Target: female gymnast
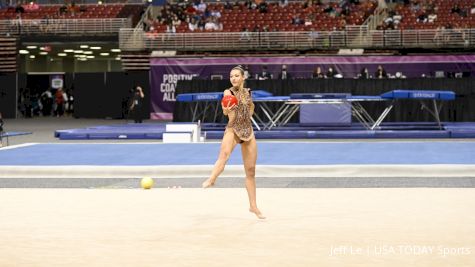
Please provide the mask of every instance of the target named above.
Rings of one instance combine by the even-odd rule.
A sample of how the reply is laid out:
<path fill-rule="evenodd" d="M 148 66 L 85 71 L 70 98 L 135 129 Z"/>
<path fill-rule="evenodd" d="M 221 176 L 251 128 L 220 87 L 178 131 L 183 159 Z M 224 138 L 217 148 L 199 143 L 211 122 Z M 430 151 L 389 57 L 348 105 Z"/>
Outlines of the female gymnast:
<path fill-rule="evenodd" d="M 237 144 L 241 144 L 241 150 L 246 176 L 245 183 L 249 199 L 250 206 L 249 211 L 253 213 L 260 219 L 265 219 L 265 217 L 258 208 L 256 202 L 255 170 L 257 157 L 257 145 L 252 126 L 251 120 L 254 110 L 254 105 L 251 96 L 250 89 L 244 87 L 244 70 L 240 65 L 232 69 L 230 73 L 230 81 L 233 87 L 224 91 L 224 96 L 229 95 L 234 95 L 238 100 L 238 105 L 226 106 L 222 105 L 224 115 L 228 116 L 228 123 L 226 127 L 221 145 L 220 152 L 211 174 L 209 178 L 202 184 L 203 188 L 207 188 L 213 186 L 218 176 L 222 173 L 227 162 L 233 150 Z"/>

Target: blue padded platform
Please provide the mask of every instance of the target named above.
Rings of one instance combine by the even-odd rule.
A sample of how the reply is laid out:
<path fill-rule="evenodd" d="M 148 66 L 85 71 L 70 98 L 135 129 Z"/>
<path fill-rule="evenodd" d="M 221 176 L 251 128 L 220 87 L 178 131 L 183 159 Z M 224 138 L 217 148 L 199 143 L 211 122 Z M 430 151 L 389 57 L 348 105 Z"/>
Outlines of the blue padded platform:
<path fill-rule="evenodd" d="M 223 92 L 207 92 L 205 93 L 188 93 L 178 94 L 176 98 L 177 102 L 190 102 L 211 101 L 219 101 L 221 100 L 223 96 Z M 254 98 L 267 97 L 271 97 L 273 94 L 267 91 L 263 90 L 253 90 L 251 91 L 253 99 Z"/>
<path fill-rule="evenodd" d="M 265 97 L 253 97 L 253 101 L 259 102 L 260 101 L 273 101 L 280 100 L 285 101 L 290 99 L 290 97 L 288 96 L 267 96 Z"/>
<path fill-rule="evenodd" d="M 425 99 L 446 100 L 451 100 L 455 99 L 455 92 L 451 91 L 445 91 L 423 90 L 404 90 L 400 89 L 391 91 L 381 94 L 381 97 L 387 99 Z"/>
<path fill-rule="evenodd" d="M 293 93 L 289 95 L 291 99 L 342 99 L 346 98 L 352 94 L 346 93 Z"/>
<path fill-rule="evenodd" d="M 121 124 L 106 126 L 97 126 L 79 129 L 59 130 L 55 131 L 54 136 L 62 140 L 71 140 L 94 139 L 161 139 L 162 135 L 165 130 L 165 124 L 161 123 L 153 123 L 133 124 L 131 123 L 127 124 Z"/>
<path fill-rule="evenodd" d="M 269 131 L 255 131 L 256 138 L 261 139 L 348 139 L 373 138 L 475 138 L 475 123 L 444 123 L 444 128 L 440 131 L 435 123 L 388 123 L 382 124 L 381 129 L 375 131 L 365 130 L 359 123 L 355 123 L 345 126 L 326 125 L 310 126 L 302 126 L 298 124 L 293 124 L 283 127 L 277 127 Z M 80 129 L 61 130 L 55 131 L 55 137 L 64 140 L 99 139 L 162 139 L 163 132 L 165 132 L 165 123 L 123 124 L 106 126 L 98 126 Z M 202 132 L 206 134 L 206 139 L 221 139 L 223 135 L 225 124 L 201 124 Z"/>
<path fill-rule="evenodd" d="M 262 97 L 269 97 L 273 96 L 273 94 L 267 91 L 263 90 L 253 90 L 251 91 L 252 95 L 253 98 Z"/>

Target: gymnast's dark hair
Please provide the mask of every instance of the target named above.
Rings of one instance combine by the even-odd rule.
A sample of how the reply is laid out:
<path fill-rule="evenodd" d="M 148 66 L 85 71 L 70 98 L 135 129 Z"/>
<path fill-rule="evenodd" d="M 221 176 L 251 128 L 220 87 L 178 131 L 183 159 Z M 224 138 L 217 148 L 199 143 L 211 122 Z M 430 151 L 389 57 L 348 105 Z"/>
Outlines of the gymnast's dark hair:
<path fill-rule="evenodd" d="M 234 67 L 233 66 L 232 70 L 236 70 L 235 69 L 240 71 L 243 76 L 244 76 L 244 68 L 240 65 L 238 65 Z"/>

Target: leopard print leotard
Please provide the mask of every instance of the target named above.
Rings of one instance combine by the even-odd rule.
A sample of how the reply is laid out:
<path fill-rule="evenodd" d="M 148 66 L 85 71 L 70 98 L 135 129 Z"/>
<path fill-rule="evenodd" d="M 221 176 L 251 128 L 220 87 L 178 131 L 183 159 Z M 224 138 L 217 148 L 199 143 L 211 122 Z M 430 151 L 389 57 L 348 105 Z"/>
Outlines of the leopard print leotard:
<path fill-rule="evenodd" d="M 231 93 L 238 98 L 238 104 L 232 109 L 233 115 L 230 112 L 228 123 L 226 127 L 226 131 L 232 129 L 241 141 L 248 141 L 252 139 L 254 134 L 252 124 L 251 118 L 253 114 L 254 110 L 254 103 L 253 105 L 250 89 L 246 88 L 240 89 L 234 88 L 230 88 Z"/>

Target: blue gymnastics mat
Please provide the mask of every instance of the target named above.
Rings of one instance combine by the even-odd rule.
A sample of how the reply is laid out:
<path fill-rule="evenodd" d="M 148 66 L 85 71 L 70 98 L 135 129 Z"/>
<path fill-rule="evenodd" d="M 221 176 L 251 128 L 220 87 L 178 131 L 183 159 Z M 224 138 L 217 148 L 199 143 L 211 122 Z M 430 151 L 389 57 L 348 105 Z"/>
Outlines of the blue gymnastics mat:
<path fill-rule="evenodd" d="M 335 165 L 354 164 L 358 165 L 373 164 L 475 164 L 475 142 L 456 141 L 452 142 L 410 142 L 258 142 L 259 157 L 256 163 L 267 165 Z M 91 165 L 112 166 L 174 165 L 212 165 L 216 161 L 220 147 L 220 142 L 173 144 L 156 143 L 78 144 L 36 144 L 5 150 L 0 150 L 0 166 L 16 166 L 20 165 L 37 166 Z M 240 149 L 238 145 L 227 163 L 231 165 L 242 164 Z"/>
<path fill-rule="evenodd" d="M 261 139 L 329 139 L 392 138 L 412 138 L 416 139 L 433 138 L 475 138 L 475 123 L 444 123 L 443 128 L 439 129 L 434 123 L 386 123 L 378 130 L 366 130 L 357 122 L 347 126 L 327 125 L 317 125 L 313 126 L 296 124 L 290 124 L 285 127 L 276 127 L 270 130 L 255 131 L 256 138 Z M 165 123 L 147 123 L 141 124 L 126 123 L 114 125 L 89 127 L 77 129 L 61 130 L 54 131 L 55 137 L 64 140 L 110 139 L 142 139 L 161 140 L 165 129 Z M 202 124 L 202 133 L 209 139 L 221 139 L 223 135 L 225 124 Z"/>

